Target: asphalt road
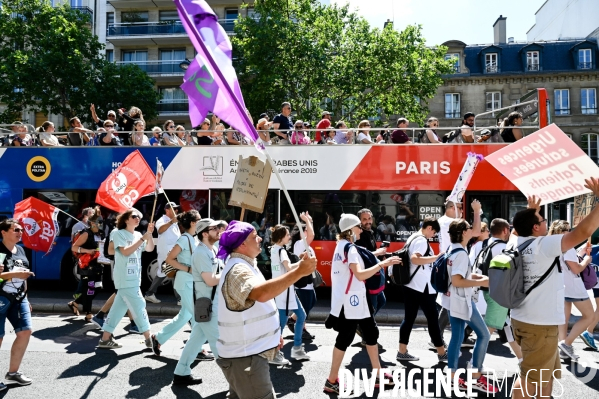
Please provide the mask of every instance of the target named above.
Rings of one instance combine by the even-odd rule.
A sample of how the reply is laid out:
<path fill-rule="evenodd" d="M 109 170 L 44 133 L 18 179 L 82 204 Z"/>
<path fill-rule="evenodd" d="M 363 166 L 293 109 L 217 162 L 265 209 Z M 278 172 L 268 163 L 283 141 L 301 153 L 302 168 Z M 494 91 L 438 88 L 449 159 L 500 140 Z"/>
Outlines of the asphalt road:
<path fill-rule="evenodd" d="M 0 398 L 119 398 L 225 398 L 228 386 L 218 366 L 213 362 L 198 362 L 193 367 L 194 374 L 203 378 L 203 384 L 191 387 L 175 387 L 171 385 L 173 372 L 181 350 L 189 334 L 189 328 L 184 329 L 163 345 L 163 356 L 157 358 L 143 345 L 143 336 L 127 334 L 122 328 L 126 323 L 122 322 L 114 335 L 125 346 L 117 350 L 95 350 L 100 331 L 78 318 L 38 314 L 33 317 L 34 333 L 20 370 L 35 381 L 31 386 L 13 387 L 0 393 Z M 329 370 L 335 333 L 317 324 L 309 324 L 308 328 L 317 338 L 305 348 L 313 359 L 303 362 L 293 362 L 290 367 L 278 368 L 271 366 L 271 377 L 278 397 L 293 398 L 327 398 L 321 390 Z M 393 369 L 406 366 L 408 372 L 412 368 L 436 368 L 446 366 L 437 364 L 436 354 L 428 348 L 429 337 L 424 328 L 418 328 L 413 332 L 409 349 L 412 354 L 419 356 L 422 360 L 412 363 L 398 364 L 395 360 L 398 338 L 398 326 L 382 326 L 380 342 L 385 349 L 382 353 L 383 366 Z M 485 361 L 485 367 L 497 370 L 498 379 L 507 375 L 508 386 L 496 398 L 505 398 L 517 370 L 517 362 L 507 347 L 500 343 L 497 335 L 493 335 Z M 554 398 L 599 398 L 599 374 L 584 382 L 574 376 L 570 364 L 564 363 L 562 385 L 554 390 Z M 357 337 L 346 353 L 344 367 L 351 370 L 370 366 L 367 356 Z M 580 376 L 597 373 L 599 353 L 585 350 L 581 341 L 577 340 L 574 346 L 587 366 Z M 1 348 L 0 373 L 5 373 L 8 367 L 9 351 L 15 336 L 7 322 L 7 333 Z M 290 332 L 286 328 L 284 353 L 289 357 L 292 341 Z M 169 320 L 152 318 L 152 331 L 157 331 Z M 470 358 L 471 352 L 464 351 L 460 360 L 462 368 Z M 404 397 L 423 397 L 419 394 L 405 392 Z M 449 340 L 451 334 L 446 330 L 444 339 Z M 374 398 L 381 393 L 375 390 Z M 367 397 L 362 391 L 360 397 Z"/>

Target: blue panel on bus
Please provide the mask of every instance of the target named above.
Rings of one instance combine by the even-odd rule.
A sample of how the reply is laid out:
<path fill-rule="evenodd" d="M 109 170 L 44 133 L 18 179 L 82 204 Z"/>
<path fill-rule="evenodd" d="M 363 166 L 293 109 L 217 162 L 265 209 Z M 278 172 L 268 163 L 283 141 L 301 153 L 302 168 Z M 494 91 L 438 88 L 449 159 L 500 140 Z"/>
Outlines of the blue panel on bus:
<path fill-rule="evenodd" d="M 55 241 L 56 243 L 52 249 L 47 255 L 42 252 L 32 251 L 33 257 L 34 255 L 36 261 L 32 262 L 34 267 L 33 271 L 36 275 L 36 279 L 51 280 L 60 279 L 61 265 L 62 259 L 66 252 L 70 252 L 71 243 L 70 242 L 70 237 L 56 237 Z"/>
<path fill-rule="evenodd" d="M 25 189 L 97 189 L 113 170 L 135 149 L 131 147 L 76 147 L 72 148 L 9 148 L 0 153 L 0 167 L 5 171 L 11 171 L 0 176 L 0 201 L 10 200 L 12 194 L 5 194 L 8 189 L 20 190 Z M 146 147 L 139 149 L 151 168 L 155 170 L 157 156 L 166 169 L 181 148 L 177 147 Z"/>

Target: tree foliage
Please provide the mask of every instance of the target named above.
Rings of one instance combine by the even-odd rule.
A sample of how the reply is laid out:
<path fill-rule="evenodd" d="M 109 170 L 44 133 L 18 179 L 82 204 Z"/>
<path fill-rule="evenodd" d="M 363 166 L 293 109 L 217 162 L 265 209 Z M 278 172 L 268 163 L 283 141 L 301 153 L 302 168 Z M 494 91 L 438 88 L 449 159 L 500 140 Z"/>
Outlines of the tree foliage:
<path fill-rule="evenodd" d="M 301 119 L 318 120 L 322 109 L 334 112 L 338 119 L 343 112 L 345 119 L 353 122 L 368 118 L 375 118 L 382 113 L 389 115 L 402 115 L 421 123 L 428 113 L 427 100 L 433 97 L 442 81 L 441 75 L 452 73 L 452 63 L 444 60 L 445 47 L 431 48 L 427 47 L 419 26 L 409 26 L 401 33 L 388 26 L 383 29 L 371 28 L 367 21 L 345 6 L 325 6 L 314 0 L 256 0 L 254 4 L 254 18 L 240 18 L 235 28 L 236 35 L 232 39 L 236 58 L 235 63 L 246 102 L 253 115 L 268 109 L 277 109 L 283 101 L 290 101 Z"/>
<path fill-rule="evenodd" d="M 139 106 L 150 119 L 156 116 L 157 94 L 150 95 L 148 87 L 153 81 L 137 67 L 129 67 L 120 80 L 114 79 L 119 75 L 115 65 L 107 62 L 101 53 L 104 47 L 90 29 L 91 20 L 89 15 L 66 4 L 54 7 L 46 0 L 5 0 L 0 3 L 0 102 L 4 106 L 0 118 L 4 122 L 11 122 L 15 116 L 26 110 L 40 111 L 46 114 L 62 115 L 66 118 L 77 115 L 84 121 L 91 121 L 89 103 L 106 104 L 120 103 Z M 134 77 L 135 85 L 121 79 L 126 77 Z M 135 91 L 142 87 L 142 96 Z"/>

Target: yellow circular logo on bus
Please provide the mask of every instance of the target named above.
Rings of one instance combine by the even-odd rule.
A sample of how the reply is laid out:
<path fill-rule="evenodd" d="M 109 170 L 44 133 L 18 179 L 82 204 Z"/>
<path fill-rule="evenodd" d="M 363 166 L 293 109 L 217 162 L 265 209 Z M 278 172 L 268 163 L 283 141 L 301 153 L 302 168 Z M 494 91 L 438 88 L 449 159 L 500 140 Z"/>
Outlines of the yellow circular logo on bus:
<path fill-rule="evenodd" d="M 41 156 L 36 156 L 29 161 L 27 165 L 27 173 L 30 179 L 36 182 L 40 182 L 46 180 L 49 176 L 51 172 L 51 165 L 49 161 L 45 158 Z"/>

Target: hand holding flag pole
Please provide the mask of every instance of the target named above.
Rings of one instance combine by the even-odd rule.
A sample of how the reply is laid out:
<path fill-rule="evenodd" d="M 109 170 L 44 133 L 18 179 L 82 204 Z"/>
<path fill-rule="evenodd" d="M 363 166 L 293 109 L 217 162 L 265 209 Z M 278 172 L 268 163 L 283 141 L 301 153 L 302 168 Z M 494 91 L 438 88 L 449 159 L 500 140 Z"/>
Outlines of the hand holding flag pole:
<path fill-rule="evenodd" d="M 197 52 L 197 56 L 189 67 L 181 87 L 189 97 L 190 111 L 190 117 L 193 126 L 200 125 L 209 111 L 213 112 L 255 143 L 256 148 L 265 155 L 272 167 L 288 202 L 297 225 L 301 226 L 300 220 L 283 181 L 276 166 L 256 130 L 247 113 L 234 68 L 232 64 L 232 47 L 227 34 L 218 22 L 218 18 L 205 0 L 174 0 L 182 22 Z M 303 228 L 298 228 L 307 252 L 308 246 Z"/>

